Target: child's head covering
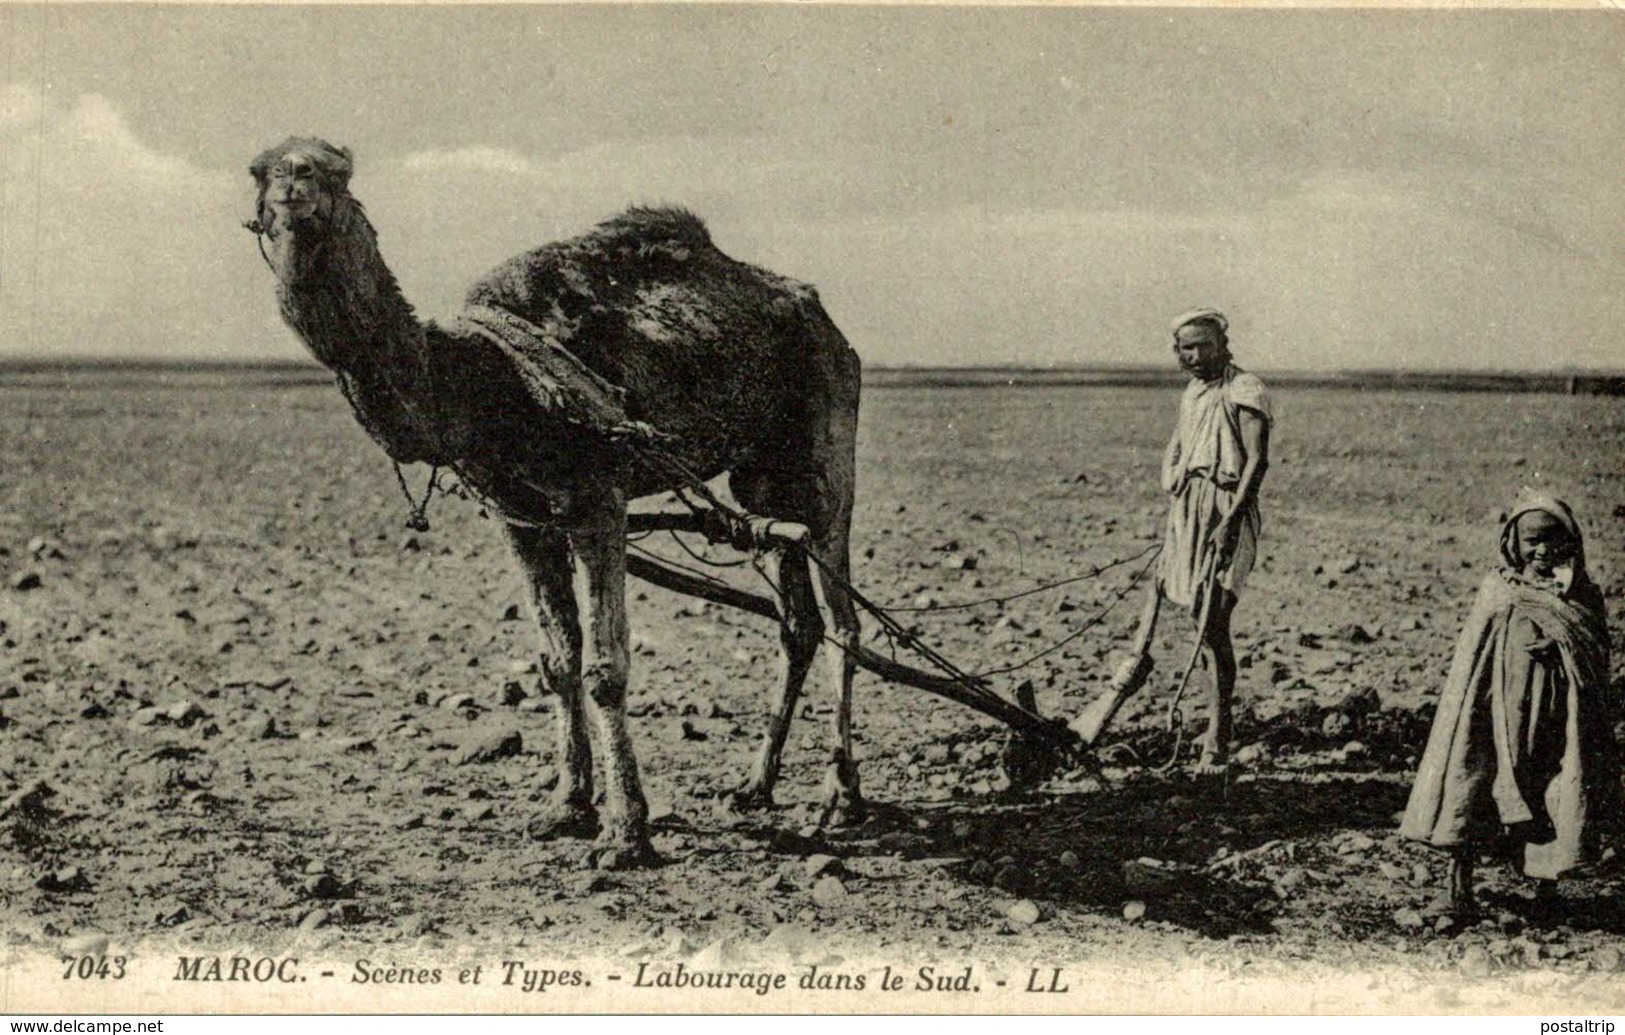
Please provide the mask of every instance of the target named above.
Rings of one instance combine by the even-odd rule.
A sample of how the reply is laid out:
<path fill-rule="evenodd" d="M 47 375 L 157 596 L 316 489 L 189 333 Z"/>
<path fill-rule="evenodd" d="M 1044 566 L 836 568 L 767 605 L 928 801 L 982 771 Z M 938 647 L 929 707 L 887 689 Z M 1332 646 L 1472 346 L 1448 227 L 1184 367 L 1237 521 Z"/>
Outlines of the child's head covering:
<path fill-rule="evenodd" d="M 1518 550 L 1516 538 L 1516 525 L 1519 517 L 1530 512 L 1543 512 L 1557 519 L 1574 540 L 1575 551 L 1567 572 L 1559 571 L 1557 579 L 1563 588 L 1582 583 L 1586 580 L 1583 539 L 1580 527 L 1570 507 L 1564 502 L 1550 495 L 1526 487 L 1521 490 L 1503 526 L 1500 541 L 1502 558 L 1511 570 L 1521 570 L 1524 565 Z"/>

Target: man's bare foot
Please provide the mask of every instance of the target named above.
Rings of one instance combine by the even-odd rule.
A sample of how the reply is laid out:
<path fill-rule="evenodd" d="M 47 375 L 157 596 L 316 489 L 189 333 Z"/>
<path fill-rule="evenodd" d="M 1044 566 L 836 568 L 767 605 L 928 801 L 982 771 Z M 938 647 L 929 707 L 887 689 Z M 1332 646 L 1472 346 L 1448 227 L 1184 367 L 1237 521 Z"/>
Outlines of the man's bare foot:
<path fill-rule="evenodd" d="M 1205 737 L 1197 743 L 1200 749 L 1198 761 L 1192 766 L 1191 772 L 1196 775 L 1213 776 L 1225 775 L 1229 768 L 1228 753 L 1215 745 L 1210 738 Z"/>

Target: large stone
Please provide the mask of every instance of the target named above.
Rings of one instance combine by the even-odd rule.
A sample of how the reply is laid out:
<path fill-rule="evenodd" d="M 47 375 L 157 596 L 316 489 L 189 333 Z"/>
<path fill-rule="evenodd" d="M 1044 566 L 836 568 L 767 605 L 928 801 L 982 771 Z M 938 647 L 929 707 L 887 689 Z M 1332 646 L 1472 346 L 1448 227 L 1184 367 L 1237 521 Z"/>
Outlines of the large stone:
<path fill-rule="evenodd" d="M 472 739 L 463 745 L 455 760 L 458 765 L 483 764 L 517 756 L 523 751 L 523 742 L 521 733 L 517 729 L 489 734 Z"/>
<path fill-rule="evenodd" d="M 841 905 L 848 899 L 849 893 L 841 880 L 834 876 L 824 876 L 817 880 L 811 889 L 811 897 L 815 904 L 827 908 Z"/>
<path fill-rule="evenodd" d="M 846 867 L 841 859 L 832 855 L 824 854 L 814 854 L 806 859 L 803 864 L 803 872 L 808 879 L 815 880 L 825 876 L 840 876 L 846 873 Z"/>

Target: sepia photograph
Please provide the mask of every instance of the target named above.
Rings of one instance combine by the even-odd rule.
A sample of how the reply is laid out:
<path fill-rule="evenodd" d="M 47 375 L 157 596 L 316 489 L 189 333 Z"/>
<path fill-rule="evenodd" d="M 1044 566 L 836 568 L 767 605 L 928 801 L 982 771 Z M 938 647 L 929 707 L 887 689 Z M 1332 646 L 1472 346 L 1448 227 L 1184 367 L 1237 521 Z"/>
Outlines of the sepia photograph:
<path fill-rule="evenodd" d="M 1618 9 L 1416 9 L 728 3 L 420 5 L 0 4 L 0 1014 L 598 1014 L 1621 1015 L 1625 1009 L 1625 196 L 1625 20 Z"/>

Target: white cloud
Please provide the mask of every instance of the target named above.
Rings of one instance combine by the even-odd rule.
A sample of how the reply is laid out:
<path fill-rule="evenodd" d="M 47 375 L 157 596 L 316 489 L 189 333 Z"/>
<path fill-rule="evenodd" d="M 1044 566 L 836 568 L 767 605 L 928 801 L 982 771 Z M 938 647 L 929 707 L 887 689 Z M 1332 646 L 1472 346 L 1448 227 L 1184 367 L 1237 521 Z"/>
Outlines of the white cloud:
<path fill-rule="evenodd" d="M 526 176 L 541 173 L 547 167 L 510 149 L 478 146 L 449 150 L 430 150 L 411 153 L 401 163 L 409 170 L 433 173 L 448 172 L 490 173 Z"/>
<path fill-rule="evenodd" d="M 251 356 L 289 343 L 267 341 L 262 327 L 271 292 L 248 235 L 238 228 L 247 210 L 244 178 L 169 155 L 143 141 L 117 106 L 105 97 L 88 93 L 62 105 L 27 83 L 0 88 L 0 269 L 0 354 L 102 354 Z M 257 279 L 259 290 L 245 297 Z"/>

